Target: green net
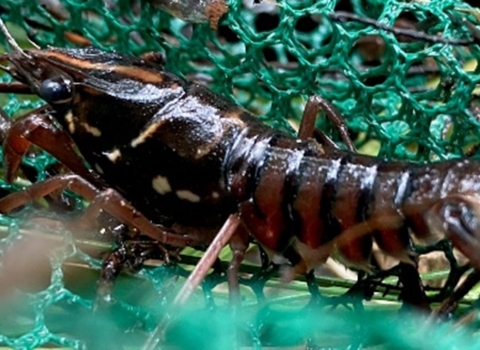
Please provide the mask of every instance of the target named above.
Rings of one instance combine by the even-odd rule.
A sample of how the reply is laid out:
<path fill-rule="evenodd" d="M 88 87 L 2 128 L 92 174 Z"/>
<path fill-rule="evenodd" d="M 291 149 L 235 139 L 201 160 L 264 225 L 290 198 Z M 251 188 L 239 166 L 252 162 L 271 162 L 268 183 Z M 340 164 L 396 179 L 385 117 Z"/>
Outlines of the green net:
<path fill-rule="evenodd" d="M 475 153 L 480 142 L 480 127 L 476 89 L 480 76 L 477 63 L 480 53 L 478 45 L 452 45 L 441 41 L 421 40 L 389 32 L 353 19 L 341 21 L 330 14 L 344 12 L 375 20 L 388 27 L 407 28 L 438 39 L 465 40 L 474 37 L 466 22 L 479 23 L 480 11 L 459 0 L 388 1 L 368 0 L 294 0 L 264 1 L 257 7 L 235 0 L 228 1 L 228 10 L 215 31 L 210 23 L 187 23 L 164 12 L 156 6 L 161 1 L 43 0 L 2 0 L 0 14 L 20 41 L 29 32 L 40 46 L 74 46 L 72 38 L 87 40 L 96 47 L 133 54 L 155 51 L 165 54 L 167 70 L 209 86 L 215 92 L 233 99 L 279 130 L 294 134 L 308 96 L 318 94 L 333 102 L 345 118 L 351 135 L 359 151 L 388 159 L 401 159 L 419 162 L 460 157 Z M 0 216 L 2 271 L 0 278 L 0 345 L 21 349 L 38 347 L 101 348 L 138 348 L 161 319 L 197 259 L 192 251 L 183 256 L 182 265 L 160 266 L 154 262 L 141 269 L 137 275 L 121 275 L 115 286 L 115 303 L 106 315 L 93 311 L 93 303 L 102 257 L 112 249 L 112 243 L 96 239 L 95 235 L 78 237 L 64 232 L 54 211 L 45 210 L 45 203 L 35 203 L 11 217 Z M 232 348 L 239 344 L 257 349 L 273 347 L 300 346 L 311 349 L 348 347 L 477 349 L 480 341 L 476 336 L 477 314 L 472 312 L 469 327 L 453 327 L 450 323 L 430 322 L 399 312 L 397 279 L 392 277 L 376 287 L 372 303 L 360 303 L 347 298 L 350 309 L 327 302 L 303 308 L 311 298 L 306 282 L 299 280 L 286 285 L 259 268 L 248 265 L 242 268 L 242 311 L 232 317 L 225 288 L 225 274 L 221 266 L 208 277 L 182 313 L 166 332 L 165 344 L 182 348 Z M 434 293 L 438 302 L 450 295 L 464 271 L 448 244 L 432 248 L 445 253 L 450 264 L 423 275 L 425 282 L 449 278 L 443 289 Z M 55 166 L 55 159 L 34 150 L 24 161 L 38 180 L 45 179 Z M 11 116 L 19 115 L 42 103 L 38 100 L 11 95 L 1 98 L 2 106 Z M 341 296 L 355 282 L 336 278 L 320 277 L 317 281 L 324 296 Z M 321 118 L 317 125 L 336 141 L 340 139 L 334 126 Z M 20 179 L 12 185 L 0 180 L 2 195 L 29 184 Z M 476 288 L 463 301 L 468 311 L 475 310 Z M 74 197 L 77 209 L 83 203 Z"/>

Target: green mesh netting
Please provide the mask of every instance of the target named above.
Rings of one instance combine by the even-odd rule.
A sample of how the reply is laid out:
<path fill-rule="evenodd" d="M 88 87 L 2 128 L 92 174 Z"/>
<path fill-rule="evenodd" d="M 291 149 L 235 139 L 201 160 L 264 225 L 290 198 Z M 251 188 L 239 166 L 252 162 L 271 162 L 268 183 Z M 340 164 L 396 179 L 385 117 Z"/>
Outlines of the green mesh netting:
<path fill-rule="evenodd" d="M 257 8 L 235 0 L 228 1 L 228 11 L 214 31 L 209 23 L 190 24 L 174 18 L 157 8 L 154 1 L 50 0 L 3 0 L 0 4 L 0 15 L 8 22 L 13 33 L 25 45 L 25 28 L 39 45 L 73 46 L 71 39 L 75 33 L 98 47 L 135 54 L 152 51 L 165 53 L 167 70 L 207 85 L 217 93 L 231 97 L 274 127 L 293 134 L 309 95 L 319 94 L 333 102 L 343 114 L 359 151 L 390 159 L 406 159 L 419 162 L 458 157 L 474 152 L 480 141 L 480 128 L 475 90 L 480 77 L 477 61 L 480 55 L 478 45 L 455 46 L 399 36 L 353 20 L 340 22 L 332 20 L 329 13 L 342 11 L 377 20 L 384 25 L 410 28 L 432 36 L 454 39 L 470 39 L 472 34 L 463 20 L 478 24 L 480 13 L 464 2 L 453 0 L 394 1 L 366 0 L 293 0 L 265 1 Z M 139 348 L 164 314 L 197 258 L 190 253 L 183 257 L 181 266 L 146 266 L 136 275 L 121 275 L 115 287 L 115 303 L 106 315 L 91 310 L 102 259 L 113 243 L 99 240 L 95 235 L 78 237 L 65 231 L 44 203 L 37 203 L 11 217 L 1 216 L 0 345 L 20 349 L 40 347 L 99 348 Z M 357 347 L 395 349 L 459 348 L 477 349 L 480 341 L 476 335 L 478 322 L 476 313 L 472 313 L 468 327 L 455 327 L 448 323 L 430 322 L 399 311 L 399 290 L 394 277 L 377 287 L 371 303 L 346 302 L 351 307 L 314 305 L 304 308 L 311 296 L 304 281 L 297 281 L 284 285 L 276 277 L 266 278 L 258 267 L 245 266 L 243 270 L 241 311 L 234 318 L 228 306 L 223 269 L 210 275 L 182 313 L 166 332 L 165 345 L 193 349 L 229 349 L 238 344 L 256 349 L 287 346 L 312 349 Z M 449 296 L 463 271 L 448 245 L 435 248 L 446 253 L 451 265 L 423 275 L 425 281 L 449 277 L 446 287 L 435 293 L 438 301 Z M 336 278 L 318 277 L 323 296 L 341 296 L 355 282 Z M 42 102 L 13 96 L 1 97 L 2 107 L 11 115 L 19 115 Z M 42 181 L 56 162 L 46 154 L 33 152 L 25 161 Z M 3 195 L 19 189 L 27 182 L 19 179 L 13 186 L 0 181 Z M 334 126 L 320 119 L 319 126 L 335 140 L 339 139 Z M 475 310 L 476 289 L 463 301 L 467 311 Z M 38 216 L 51 218 L 40 222 Z"/>

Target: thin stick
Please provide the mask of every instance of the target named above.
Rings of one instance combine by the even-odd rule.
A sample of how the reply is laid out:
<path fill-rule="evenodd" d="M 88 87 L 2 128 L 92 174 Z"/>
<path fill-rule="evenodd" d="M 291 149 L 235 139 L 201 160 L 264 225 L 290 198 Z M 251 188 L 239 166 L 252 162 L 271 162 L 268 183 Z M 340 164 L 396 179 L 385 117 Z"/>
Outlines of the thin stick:
<path fill-rule="evenodd" d="M 337 22 L 354 21 L 370 25 L 381 30 L 392 33 L 397 36 L 402 36 L 409 37 L 414 39 L 436 43 L 441 43 L 458 46 L 465 46 L 477 43 L 475 39 L 450 39 L 437 35 L 431 35 L 412 29 L 395 28 L 381 23 L 373 19 L 361 17 L 351 13 L 343 12 L 335 12 L 328 15 L 332 20 Z M 472 31 L 472 30 L 469 26 L 469 30 Z"/>

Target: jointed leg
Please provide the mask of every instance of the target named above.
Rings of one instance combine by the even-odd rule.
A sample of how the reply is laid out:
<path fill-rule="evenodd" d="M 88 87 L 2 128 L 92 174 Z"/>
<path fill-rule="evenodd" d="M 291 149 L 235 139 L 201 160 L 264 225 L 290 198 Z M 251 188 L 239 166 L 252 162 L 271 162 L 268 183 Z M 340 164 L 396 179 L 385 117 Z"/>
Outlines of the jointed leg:
<path fill-rule="evenodd" d="M 236 232 L 240 224 L 240 220 L 238 215 L 230 215 L 209 247 L 188 278 L 183 287 L 178 294 L 174 302 L 175 305 L 181 305 L 190 297 L 193 292 L 201 283 L 209 270 L 213 265 L 218 257 L 219 254 L 225 245 L 229 243 Z"/>
<path fill-rule="evenodd" d="M 75 150 L 73 141 L 68 134 L 54 125 L 50 117 L 45 113 L 49 110 L 44 106 L 21 118 L 15 121 L 6 132 L 4 143 L 4 166 L 6 169 L 6 175 L 7 181 L 11 182 L 15 177 L 21 162 L 22 158 L 32 144 L 36 145 L 52 155 L 73 172 L 81 176 L 92 183 L 98 183 L 85 166 L 85 161 Z"/>
<path fill-rule="evenodd" d="M 179 247 L 189 246 L 194 246 L 197 242 L 193 238 L 181 235 L 172 230 L 154 225 L 144 216 L 139 212 L 119 194 L 113 190 L 109 189 L 104 191 L 99 190 L 83 178 L 77 175 L 67 174 L 56 176 L 32 185 L 25 190 L 8 195 L 0 200 L 0 212 L 7 213 L 23 205 L 32 201 L 37 200 L 55 191 L 67 189 L 72 191 L 82 196 L 86 199 L 92 202 L 90 209 L 86 213 L 86 220 L 81 220 L 80 226 L 92 224 L 100 209 L 104 210 L 122 222 L 132 227 L 136 228 L 143 234 L 161 243 Z"/>
<path fill-rule="evenodd" d="M 239 270 L 240 266 L 244 259 L 246 250 L 247 250 L 249 241 L 249 236 L 247 231 L 240 225 L 237 230 L 237 231 L 231 239 L 229 243 L 230 247 L 232 251 L 232 259 L 229 264 L 227 274 L 229 290 L 229 294 L 230 304 L 233 306 L 238 306 L 240 303 L 240 293 L 238 275 Z"/>
<path fill-rule="evenodd" d="M 214 264 L 220 252 L 226 244 L 230 242 L 233 236 L 236 234 L 240 224 L 240 216 L 236 215 L 230 215 L 209 247 L 190 275 L 177 295 L 172 305 L 172 309 L 184 304 L 193 293 L 195 289 L 199 286 L 205 277 L 208 271 Z M 142 348 L 142 350 L 151 350 L 156 349 L 158 344 L 163 340 L 165 330 L 167 329 L 173 315 L 166 315 L 160 322 L 150 336 L 146 343 Z"/>
<path fill-rule="evenodd" d="M 430 210 L 426 216 L 427 223 L 431 231 L 441 232 L 452 241 L 453 245 L 458 249 L 469 259 L 470 263 L 477 271 L 471 273 L 467 278 L 454 293 L 454 294 L 445 300 L 442 304 L 435 312 L 436 315 L 445 315 L 454 310 L 459 299 L 469 292 L 480 279 L 480 199 L 477 194 L 459 194 L 449 196 L 441 200 L 434 206 Z"/>
<path fill-rule="evenodd" d="M 342 116 L 332 104 L 318 95 L 315 95 L 310 97 L 305 107 L 300 126 L 298 136 L 301 139 L 306 139 L 312 137 L 317 133 L 321 139 L 323 143 L 334 148 L 337 148 L 331 139 L 320 130 L 315 129 L 315 122 L 319 111 L 323 111 L 325 114 L 336 127 L 342 139 L 350 152 L 356 152 L 356 149 L 348 134 L 347 128 Z"/>
<path fill-rule="evenodd" d="M 480 271 L 475 270 L 467 276 L 467 277 L 455 291 L 452 295 L 444 300 L 437 309 L 434 310 L 433 316 L 449 317 L 451 313 L 453 313 L 457 307 L 459 301 L 477 285 L 480 280 Z"/>
<path fill-rule="evenodd" d="M 401 262 L 399 265 L 399 281 L 402 285 L 402 290 L 400 296 L 401 300 L 406 304 L 403 305 L 408 307 L 412 306 L 416 308 L 416 310 L 430 311 L 430 306 L 428 302 L 427 297 L 418 272 L 417 267 L 411 264 Z"/>
<path fill-rule="evenodd" d="M 480 199 L 477 195 L 460 194 L 458 195 L 452 195 L 442 199 L 427 213 L 426 219 L 431 231 L 444 233 L 446 237 L 450 239 L 456 248 L 460 250 L 469 260 L 473 267 L 480 271 Z"/>
<path fill-rule="evenodd" d="M 320 304 L 321 299 L 321 295 L 319 287 L 317 282 L 315 278 L 315 275 L 314 270 L 310 270 L 312 271 L 306 273 L 305 276 L 307 286 L 309 291 L 311 295 L 311 299 L 309 303 L 311 305 L 316 305 Z"/>
<path fill-rule="evenodd" d="M 117 277 L 124 268 L 128 268 L 130 271 L 135 272 L 141 267 L 145 260 L 155 257 L 162 256 L 163 258 L 163 253 L 159 248 L 157 242 L 153 241 L 125 241 L 116 249 L 108 255 L 103 262 L 100 279 L 97 285 L 97 297 L 95 305 L 97 309 L 109 304 L 112 299 L 112 293 L 114 282 Z"/>

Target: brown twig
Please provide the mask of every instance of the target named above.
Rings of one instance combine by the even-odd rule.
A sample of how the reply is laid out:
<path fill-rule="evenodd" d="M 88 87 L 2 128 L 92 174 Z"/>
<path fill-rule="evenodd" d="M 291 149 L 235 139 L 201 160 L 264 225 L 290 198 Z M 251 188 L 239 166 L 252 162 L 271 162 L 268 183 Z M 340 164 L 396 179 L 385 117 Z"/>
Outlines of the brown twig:
<path fill-rule="evenodd" d="M 421 41 L 425 41 L 435 43 L 440 43 L 458 46 L 466 46 L 478 43 L 475 36 L 473 39 L 451 39 L 436 35 L 431 35 L 417 30 L 393 27 L 383 24 L 373 19 L 361 17 L 352 13 L 342 12 L 334 12 L 329 15 L 330 19 L 336 22 L 340 22 L 353 21 L 366 24 L 387 32 L 389 32 L 397 36 L 404 36 Z M 469 23 L 468 29 L 472 32 L 473 28 L 476 30 L 475 26 L 471 23 L 467 21 L 466 23 Z"/>

